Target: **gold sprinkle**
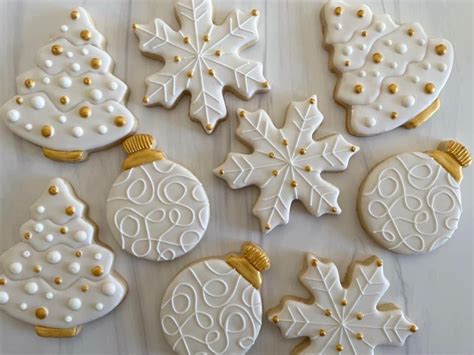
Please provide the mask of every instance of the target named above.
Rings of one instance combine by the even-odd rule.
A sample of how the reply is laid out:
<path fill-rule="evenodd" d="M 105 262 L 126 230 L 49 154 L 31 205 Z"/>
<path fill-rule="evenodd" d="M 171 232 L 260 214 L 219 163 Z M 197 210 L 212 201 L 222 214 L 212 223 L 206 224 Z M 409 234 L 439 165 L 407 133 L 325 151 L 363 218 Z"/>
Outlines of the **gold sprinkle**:
<path fill-rule="evenodd" d="M 79 114 L 82 118 L 86 118 L 90 117 L 92 112 L 91 109 L 87 106 L 82 106 L 79 110 Z"/>
<path fill-rule="evenodd" d="M 208 36 L 207 34 L 203 36 L 204 43 L 205 42 L 209 42 L 210 39 L 209 34 Z"/>
<path fill-rule="evenodd" d="M 222 51 L 219 49 L 215 51 L 215 55 L 218 57 L 220 57 L 222 55 Z"/>
<path fill-rule="evenodd" d="M 398 86 L 395 84 L 393 83 L 389 85 L 388 88 L 389 93 L 394 94 L 398 92 Z"/>
<path fill-rule="evenodd" d="M 424 91 L 425 89 L 425 93 L 429 94 L 433 94 L 435 92 L 436 88 L 435 84 L 433 83 L 427 83 L 425 86 Z"/>
<path fill-rule="evenodd" d="M 192 71 L 188 71 L 187 73 L 187 77 L 190 78 L 194 77 L 193 76 L 193 72 Z"/>
<path fill-rule="evenodd" d="M 69 103 L 69 98 L 66 96 L 61 96 L 59 100 L 62 105 L 65 105 Z"/>
<path fill-rule="evenodd" d="M 34 87 L 35 85 L 35 81 L 31 79 L 26 79 L 28 80 L 25 80 L 24 84 L 26 88 L 30 89 Z"/>
<path fill-rule="evenodd" d="M 125 117 L 121 116 L 117 116 L 114 120 L 114 124 L 118 127 L 121 127 L 125 125 L 126 124 L 126 120 Z"/>
<path fill-rule="evenodd" d="M 222 176 L 225 174 L 225 171 L 222 169 L 219 170 L 219 175 Z"/>
<path fill-rule="evenodd" d="M 410 28 L 407 30 L 408 37 L 409 36 L 411 37 L 414 36 L 415 32 L 414 29 Z"/>
<path fill-rule="evenodd" d="M 208 131 L 212 131 L 213 129 L 213 125 L 211 124 L 207 124 L 206 127 L 207 132 Z"/>
<path fill-rule="evenodd" d="M 336 345 L 336 349 L 338 352 L 342 352 L 344 348 L 342 344 L 338 344 Z"/>
<path fill-rule="evenodd" d="M 256 9 L 252 9 L 251 11 L 251 15 L 254 16 L 259 16 L 259 11 Z"/>
<path fill-rule="evenodd" d="M 63 281 L 61 277 L 57 276 L 59 277 L 57 277 L 54 279 L 54 283 L 58 285 L 62 284 Z"/>
<path fill-rule="evenodd" d="M 92 83 L 92 79 L 90 77 L 86 77 L 83 79 L 83 83 L 86 85 L 91 85 Z"/>
<path fill-rule="evenodd" d="M 65 226 L 64 226 L 60 228 L 60 233 L 64 235 L 65 234 L 68 232 L 68 228 Z"/>
<path fill-rule="evenodd" d="M 183 42 L 186 44 L 190 43 L 189 42 L 189 37 L 185 36 L 184 38 L 183 36 Z"/>
<path fill-rule="evenodd" d="M 53 55 L 58 56 L 62 54 L 63 52 L 63 47 L 60 45 L 56 44 L 52 46 L 51 51 Z"/>
<path fill-rule="evenodd" d="M 319 331 L 319 336 L 323 337 L 326 336 L 327 332 L 325 331 L 327 330 L 321 329 Z"/>
<path fill-rule="evenodd" d="M 282 143 L 284 144 L 282 145 L 288 146 L 289 143 L 287 139 L 284 139 Z"/>
<path fill-rule="evenodd" d="M 76 20 L 80 16 L 78 11 L 74 10 L 75 11 L 72 11 L 70 15 L 73 20 Z"/>
<path fill-rule="evenodd" d="M 378 53 L 374 53 L 372 57 L 374 63 L 378 64 L 382 62 L 383 62 L 384 57 L 383 56 L 381 53 L 377 52 Z"/>
<path fill-rule="evenodd" d="M 52 195 L 56 195 L 59 191 L 58 187 L 54 185 L 53 185 L 49 187 L 48 190 L 49 194 Z"/>
<path fill-rule="evenodd" d="M 77 250 L 79 251 L 76 251 L 75 256 L 79 258 L 83 255 L 83 252 L 81 250 Z"/>
<path fill-rule="evenodd" d="M 409 329 L 411 329 L 409 330 L 413 333 L 416 333 L 418 329 L 418 327 L 414 324 L 412 324 Z"/>
<path fill-rule="evenodd" d="M 145 95 L 142 99 L 142 101 L 144 104 L 148 104 L 149 102 L 149 98 L 146 96 Z"/>
<path fill-rule="evenodd" d="M 32 236 L 30 232 L 25 232 L 23 236 L 25 240 L 30 240 Z"/>
<path fill-rule="evenodd" d="M 86 292 L 89 290 L 89 286 L 87 285 L 82 285 L 81 287 L 81 291 L 85 293 Z"/>
<path fill-rule="evenodd" d="M 264 226 L 265 230 L 270 230 L 271 228 L 271 224 L 267 224 Z"/>
<path fill-rule="evenodd" d="M 368 33 L 365 29 L 364 31 L 361 32 L 361 36 L 363 37 L 367 37 Z"/>
<path fill-rule="evenodd" d="M 19 105 L 23 104 L 23 98 L 21 97 L 17 97 L 16 99 L 16 103 Z"/>
<path fill-rule="evenodd" d="M 45 319 L 48 315 L 48 309 L 44 307 L 40 307 L 35 310 L 35 314 L 36 318 L 40 319 L 41 320 Z"/>
<path fill-rule="evenodd" d="M 300 156 L 301 155 L 305 155 L 307 151 L 305 148 L 301 148 L 299 151 Z"/>
<path fill-rule="evenodd" d="M 91 32 L 89 30 L 85 29 L 80 32 L 80 36 L 83 40 L 87 41 L 91 39 Z"/>
<path fill-rule="evenodd" d="M 272 317 L 272 322 L 276 324 L 279 323 L 280 320 L 278 316 L 277 317 L 276 315 Z"/>
<path fill-rule="evenodd" d="M 334 12 L 336 16 L 340 16 L 343 12 L 343 8 L 339 6 L 335 8 Z"/>
<path fill-rule="evenodd" d="M 33 270 L 34 270 L 35 273 L 40 273 L 42 271 L 42 267 L 40 265 L 36 265 Z"/>
<path fill-rule="evenodd" d="M 394 119 L 398 118 L 398 113 L 396 112 L 392 112 L 390 116 L 392 118 L 390 119 Z"/>
<path fill-rule="evenodd" d="M 275 157 L 275 153 L 273 152 L 271 152 L 268 154 L 269 158 L 274 158 Z"/>
<path fill-rule="evenodd" d="M 381 259 L 377 259 L 376 262 L 375 261 L 377 267 L 382 267 L 383 265 L 383 260 Z"/>
<path fill-rule="evenodd" d="M 356 315 L 357 320 L 362 320 L 364 317 L 363 313 L 359 312 L 356 314 Z"/>
<path fill-rule="evenodd" d="M 356 334 L 356 339 L 361 340 L 365 339 L 364 338 L 364 337 L 363 333 L 360 333 L 360 332 Z"/>
<path fill-rule="evenodd" d="M 177 56 L 174 57 L 174 62 L 179 63 L 181 61 L 181 57 L 177 55 Z"/>
<path fill-rule="evenodd" d="M 74 215 L 75 211 L 75 207 L 71 206 L 69 206 L 65 209 L 65 213 L 69 216 L 70 216 Z"/>
<path fill-rule="evenodd" d="M 306 165 L 304 168 L 305 171 L 307 172 L 311 172 L 312 171 L 312 167 L 310 165 Z"/>
<path fill-rule="evenodd" d="M 333 314 L 332 313 L 330 309 L 326 309 L 324 312 L 325 316 L 329 317 Z"/>
<path fill-rule="evenodd" d="M 311 265 L 314 267 L 318 266 L 317 265 L 317 259 L 313 258 L 311 261 Z"/>
<path fill-rule="evenodd" d="M 440 56 L 442 56 L 446 54 L 447 53 L 447 49 L 446 45 L 442 44 L 438 44 L 435 48 L 436 53 Z"/>
<path fill-rule="evenodd" d="M 349 302 L 345 299 L 343 299 L 342 301 L 341 299 L 341 304 L 342 306 L 346 306 L 348 303 Z"/>
<path fill-rule="evenodd" d="M 331 210 L 332 213 L 337 213 L 338 210 L 337 207 L 332 207 Z"/>
<path fill-rule="evenodd" d="M 101 277 L 99 276 L 103 275 L 104 271 L 103 267 L 99 265 L 95 266 L 91 269 L 92 276 L 93 275 L 97 277 Z"/>
<path fill-rule="evenodd" d="M 359 18 L 363 18 L 365 15 L 365 14 L 364 10 L 361 9 L 357 11 L 357 15 Z"/>
<path fill-rule="evenodd" d="M 209 69 L 208 72 L 208 73 L 210 76 L 214 76 L 215 74 L 213 69 Z"/>
<path fill-rule="evenodd" d="M 7 283 L 6 279 L 2 279 L 4 278 L 0 279 L 0 286 L 2 286 L 6 284 Z"/>
<path fill-rule="evenodd" d="M 99 58 L 92 58 L 90 62 L 90 64 L 91 68 L 95 69 L 99 69 L 102 65 L 102 60 Z"/>
<path fill-rule="evenodd" d="M 363 85 L 359 84 L 358 84 L 354 86 L 354 92 L 357 94 L 361 94 L 364 90 L 364 89 Z"/>
<path fill-rule="evenodd" d="M 54 132 L 54 128 L 52 126 L 48 125 L 44 125 L 41 130 L 41 133 L 43 137 L 48 138 L 52 136 L 53 136 Z"/>
<path fill-rule="evenodd" d="M 273 170 L 272 173 L 272 175 L 276 177 L 276 176 L 280 175 L 279 174 L 278 170 Z"/>

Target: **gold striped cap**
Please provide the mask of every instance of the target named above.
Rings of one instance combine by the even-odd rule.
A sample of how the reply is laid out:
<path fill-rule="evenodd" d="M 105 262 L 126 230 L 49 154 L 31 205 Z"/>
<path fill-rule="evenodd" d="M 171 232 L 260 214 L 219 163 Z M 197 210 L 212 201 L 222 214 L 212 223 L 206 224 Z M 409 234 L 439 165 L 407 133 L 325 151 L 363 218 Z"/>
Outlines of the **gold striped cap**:
<path fill-rule="evenodd" d="M 137 134 L 130 137 L 125 140 L 122 144 L 123 149 L 129 154 L 148 149 L 154 148 L 156 144 L 156 140 L 152 135 L 146 134 Z"/>
<path fill-rule="evenodd" d="M 455 159 L 463 168 L 469 166 L 472 162 L 472 158 L 469 152 L 466 147 L 465 147 L 460 143 L 454 140 L 449 140 L 441 144 L 441 150 L 447 153 Z"/>
<path fill-rule="evenodd" d="M 255 244 L 251 243 L 244 243 L 242 246 L 241 251 L 246 260 L 256 269 L 260 272 L 267 271 L 270 267 L 270 260 L 265 251 L 261 248 Z"/>

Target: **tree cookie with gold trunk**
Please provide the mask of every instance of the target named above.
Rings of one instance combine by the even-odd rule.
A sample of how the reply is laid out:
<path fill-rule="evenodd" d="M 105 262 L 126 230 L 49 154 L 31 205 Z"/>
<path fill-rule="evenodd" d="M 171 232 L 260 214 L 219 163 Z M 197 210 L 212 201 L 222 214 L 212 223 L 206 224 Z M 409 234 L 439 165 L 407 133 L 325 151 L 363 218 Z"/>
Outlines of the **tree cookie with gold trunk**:
<path fill-rule="evenodd" d="M 127 286 L 122 277 L 113 271 L 114 253 L 96 241 L 97 228 L 87 217 L 87 207 L 75 194 L 70 184 L 63 179 L 55 178 L 50 183 L 38 200 L 31 207 L 31 219 L 20 227 L 21 241 L 0 256 L 0 261 L 4 274 L 0 275 L 0 309 L 15 318 L 34 325 L 38 335 L 45 337 L 72 337 L 78 334 L 83 324 L 104 316 L 118 306 L 126 295 Z"/>
<path fill-rule="evenodd" d="M 453 47 L 448 40 L 440 38 L 429 38 L 419 23 L 396 24 L 388 14 L 374 14 L 368 6 L 358 3 L 347 3 L 341 0 L 329 0 L 323 7 L 321 13 L 325 44 L 330 52 L 330 69 L 339 76 L 334 95 L 335 100 L 347 109 L 347 127 L 351 134 L 362 136 L 369 136 L 386 132 L 401 126 L 408 128 L 415 128 L 427 121 L 440 107 L 439 96 L 450 75 L 453 64 Z"/>
<path fill-rule="evenodd" d="M 262 323 L 262 306 L 260 290 L 262 283 L 261 272 L 270 268 L 270 261 L 265 252 L 255 244 L 249 243 L 243 243 L 240 254 L 232 254 L 222 257 L 208 258 L 194 263 L 178 273 L 165 292 L 161 306 L 161 324 L 166 339 L 174 351 L 179 354 L 245 354 L 253 345 L 259 333 Z"/>
<path fill-rule="evenodd" d="M 425 152 L 415 152 L 399 154 L 381 162 L 372 169 L 361 185 L 358 198 L 358 212 L 359 218 L 364 228 L 371 237 L 384 247 L 397 253 L 408 254 L 427 253 L 436 249 L 451 239 L 458 226 L 462 211 L 460 183 L 462 179 L 462 168 L 470 165 L 472 161 L 470 154 L 464 146 L 453 140 L 442 142 L 437 150 Z"/>
<path fill-rule="evenodd" d="M 0 117 L 15 134 L 41 147 L 45 156 L 54 160 L 72 162 L 79 162 L 87 158 L 88 153 L 116 144 L 135 131 L 137 124 L 137 120 L 124 104 L 128 95 L 128 86 L 112 74 L 113 60 L 105 50 L 105 41 L 103 36 L 98 32 L 86 11 L 79 7 L 71 12 L 67 20 L 53 36 L 51 42 L 38 51 L 35 60 L 36 66 L 17 77 L 17 95 L 4 104 L 0 109 Z"/>
<path fill-rule="evenodd" d="M 201 183 L 189 170 L 178 164 L 165 158 L 164 153 L 154 149 L 156 144 L 154 137 L 146 134 L 138 134 L 125 140 L 122 145 L 128 155 L 123 164 L 123 171 L 112 185 L 107 201 L 107 218 L 113 234 L 124 250 L 137 257 L 155 261 L 165 261 L 172 260 L 189 252 L 199 243 L 208 226 L 210 209 L 207 195 Z"/>

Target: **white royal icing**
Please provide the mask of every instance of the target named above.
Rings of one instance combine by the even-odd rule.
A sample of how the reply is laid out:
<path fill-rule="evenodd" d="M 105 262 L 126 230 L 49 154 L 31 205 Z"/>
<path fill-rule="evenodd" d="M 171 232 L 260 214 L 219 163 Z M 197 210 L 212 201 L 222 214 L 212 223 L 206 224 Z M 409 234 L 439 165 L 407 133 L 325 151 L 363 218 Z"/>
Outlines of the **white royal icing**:
<path fill-rule="evenodd" d="M 305 258 L 305 269 L 300 275 L 299 279 L 312 296 L 310 300 L 304 300 L 300 298 L 289 297 L 283 300 L 279 306 L 267 312 L 268 319 L 276 324 L 285 338 L 296 338 L 307 337 L 306 341 L 297 346 L 296 354 L 331 354 L 346 353 L 362 355 L 374 354 L 376 347 L 380 345 L 402 346 L 408 336 L 412 333 L 409 328 L 414 325 L 406 317 L 402 311 L 392 304 L 379 304 L 380 300 L 388 289 L 390 285 L 383 272 L 383 266 L 377 266 L 375 257 L 354 265 L 350 272 L 349 278 L 351 281 L 349 285 L 342 286 L 338 271 L 334 263 L 321 260 L 308 253 Z"/>
<path fill-rule="evenodd" d="M 207 228 L 209 219 L 209 203 L 205 190 L 197 178 L 187 169 L 169 160 L 164 159 L 129 169 L 121 173 L 112 186 L 107 201 L 107 219 L 115 237 L 123 249 L 137 257 L 158 261 L 174 259 L 189 252 L 198 244 Z"/>
<path fill-rule="evenodd" d="M 242 98 L 249 99 L 256 93 L 268 91 L 263 73 L 262 63 L 242 58 L 239 54 L 239 50 L 250 46 L 258 40 L 258 16 L 236 10 L 230 13 L 222 25 L 215 25 L 212 20 L 212 0 L 180 0 L 175 3 L 176 14 L 181 26 L 180 31 L 174 31 L 162 20 L 156 19 L 150 24 L 136 26 L 135 32 L 140 42 L 140 50 L 145 54 L 157 57 L 163 60 L 165 64 L 162 70 L 146 78 L 148 105 L 160 104 L 167 108 L 172 108 L 185 90 L 191 94 L 190 116 L 201 123 L 208 133 L 212 132 L 217 122 L 227 115 L 223 92 L 224 88 L 230 88 Z M 208 35 L 208 42 L 204 40 Z"/>
<path fill-rule="evenodd" d="M 366 5 L 354 6 L 338 0 L 329 0 L 323 8 L 324 26 L 326 42 L 331 48 L 331 67 L 340 75 L 335 92 L 335 99 L 347 108 L 348 127 L 353 134 L 364 136 L 379 134 L 404 125 L 428 108 L 438 97 L 449 77 L 453 63 L 453 48 L 448 40 L 428 38 L 420 24 L 416 23 L 398 25 L 387 14 L 368 16 L 370 11 L 364 10 L 365 15 L 361 18 L 357 14 L 358 9 Z M 340 30 L 336 30 L 330 24 L 342 20 L 344 24 Z M 438 54 L 437 48 L 440 44 L 446 47 L 445 53 Z M 362 26 L 361 20 L 370 18 L 369 22 Z M 427 84 L 434 85 L 431 90 L 424 90 Z M 338 6 L 342 9 L 342 14 L 336 15 Z M 396 85 L 393 91 L 388 89 L 391 84 Z"/>
<path fill-rule="evenodd" d="M 292 201 L 297 199 L 301 200 L 309 212 L 315 216 L 331 213 L 339 214 L 341 211 L 337 202 L 340 189 L 320 178 L 323 171 L 341 171 L 347 168 L 349 160 L 359 148 L 346 141 L 342 135 L 333 135 L 317 141 L 313 140 L 313 134 L 324 119 L 316 104 L 317 97 L 314 96 L 304 101 L 290 104 L 284 126 L 280 130 L 274 126 L 271 119 L 265 111 L 244 112 L 243 118 L 239 111 L 240 124 L 237 130 L 237 135 L 254 149 L 253 154 L 230 153 L 224 163 L 215 169 L 214 173 L 227 181 L 230 187 L 236 189 L 251 185 L 257 185 L 260 189 L 260 196 L 253 209 L 253 213 L 260 219 L 262 230 L 268 232 L 278 225 L 288 223 Z"/>
<path fill-rule="evenodd" d="M 161 309 L 161 323 L 164 334 L 168 342 L 174 351 L 179 354 L 245 354 L 254 343 L 261 328 L 262 315 L 261 293 L 256 289 L 242 276 L 223 260 L 217 259 L 208 259 L 194 264 L 180 272 L 169 285 L 162 302 Z"/>
<path fill-rule="evenodd" d="M 3 253 L 0 258 L 1 268 L 5 271 L 0 277 L 4 282 L 0 286 L 0 308 L 12 316 L 30 324 L 56 328 L 67 328 L 89 322 L 105 315 L 119 305 L 126 293 L 126 284 L 115 276 L 112 270 L 113 254 L 106 248 L 94 242 L 93 238 L 97 228 L 85 217 L 85 204 L 77 198 L 69 184 L 64 180 L 57 178 L 52 180 L 40 198 L 31 208 L 32 220 L 21 227 L 22 241 Z M 40 320 L 34 315 L 37 308 L 47 308 L 48 314 L 46 318 Z M 79 243 L 71 235 L 78 227 L 82 228 L 84 236 Z M 65 212 L 68 207 L 74 207 L 74 214 L 69 215 Z M 48 242 L 42 235 L 57 235 Z M 55 186 L 58 192 L 52 195 L 49 191 L 51 186 Z M 95 255 L 100 252 L 103 256 L 100 261 L 96 260 Z M 97 310 L 95 305 L 99 302 L 103 304 L 102 309 Z M 97 268 L 101 269 L 99 273 L 92 272 Z M 38 225 L 43 226 L 35 230 Z"/>
<path fill-rule="evenodd" d="M 376 166 L 368 175 L 361 188 L 358 203 L 358 211 L 363 224 L 368 232 L 375 240 L 388 249 L 399 253 L 410 254 L 430 252 L 438 248 L 451 238 L 457 227 L 462 211 L 460 185 L 447 171 L 430 156 L 424 153 L 404 153 L 388 159 Z"/>

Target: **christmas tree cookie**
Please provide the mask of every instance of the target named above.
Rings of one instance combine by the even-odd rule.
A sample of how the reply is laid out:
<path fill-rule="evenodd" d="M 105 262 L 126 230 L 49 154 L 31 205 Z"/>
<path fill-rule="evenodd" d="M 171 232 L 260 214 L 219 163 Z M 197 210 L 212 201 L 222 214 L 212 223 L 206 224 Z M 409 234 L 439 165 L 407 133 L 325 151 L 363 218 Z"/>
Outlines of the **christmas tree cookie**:
<path fill-rule="evenodd" d="M 209 202 L 205 191 L 200 181 L 188 170 L 182 166 L 170 160 L 166 159 L 163 153 L 154 149 L 156 143 L 154 137 L 144 134 L 140 134 L 127 138 L 123 143 L 123 148 L 129 154 L 123 165 L 123 171 L 112 185 L 107 201 L 107 219 L 115 237 L 123 249 L 137 257 L 158 261 L 172 260 L 189 252 L 199 243 L 208 226 L 209 218 Z"/>
<path fill-rule="evenodd" d="M 330 67 L 338 76 L 338 82 L 335 91 L 335 100 L 347 109 L 347 127 L 352 134 L 360 136 L 369 136 L 386 132 L 401 126 L 408 128 L 416 128 L 430 118 L 440 107 L 439 96 L 449 77 L 453 64 L 453 48 L 449 41 L 439 38 L 429 38 L 419 23 L 396 24 L 388 14 L 373 14 L 369 6 L 345 2 L 340 0 L 329 0 L 321 11 L 325 43 L 331 54 Z"/>
<path fill-rule="evenodd" d="M 433 251 L 451 239 L 458 226 L 462 211 L 460 183 L 462 179 L 462 168 L 470 165 L 472 161 L 471 157 L 466 148 L 459 143 L 451 140 L 442 143 L 437 150 L 426 152 L 417 152 L 405 153 L 394 156 L 380 163 L 371 170 L 359 189 L 358 204 L 358 212 L 360 221 L 369 235 L 386 248 L 397 253 L 408 254 L 425 253 Z"/>
<path fill-rule="evenodd" d="M 163 61 L 164 65 L 160 71 L 146 78 L 147 91 L 143 101 L 146 106 L 161 105 L 167 108 L 173 108 L 185 92 L 191 94 L 190 117 L 199 122 L 208 134 L 213 132 L 217 123 L 227 115 L 227 111 L 224 99 L 224 91 L 228 89 L 241 98 L 248 100 L 256 93 L 269 91 L 269 85 L 263 75 L 262 63 L 240 57 L 239 51 L 256 43 L 258 39 L 258 26 L 259 11 L 255 9 L 245 13 L 238 10 L 232 11 L 221 25 L 215 25 L 212 16 L 213 9 L 211 0 L 180 0 L 175 3 L 176 16 L 181 28 L 177 32 L 160 19 L 155 19 L 152 23 L 145 25 L 133 24 L 134 30 L 140 42 L 140 50 L 144 55 Z"/>
<path fill-rule="evenodd" d="M 126 84 L 112 74 L 113 60 L 105 50 L 105 41 L 103 36 L 98 32 L 86 11 L 79 7 L 71 12 L 68 19 L 52 37 L 52 41 L 37 52 L 35 61 L 36 67 L 22 74 L 17 77 L 17 90 L 18 94 L 0 108 L 0 117 L 14 133 L 27 140 L 42 147 L 44 155 L 48 158 L 61 161 L 76 162 L 84 160 L 90 152 L 102 149 L 119 142 L 124 138 L 133 133 L 137 125 L 137 120 L 125 106 L 125 101 L 129 91 Z"/>
<path fill-rule="evenodd" d="M 373 355 L 377 346 L 382 345 L 402 346 L 408 336 L 417 331 L 417 326 L 406 317 L 402 310 L 392 303 L 378 304 L 390 285 L 384 274 L 382 260 L 374 256 L 363 261 L 354 263 L 349 269 L 346 279 L 342 284 L 335 263 L 308 253 L 305 257 L 303 270 L 298 278 L 311 295 L 310 299 L 305 299 L 287 296 L 278 306 L 267 311 L 267 318 L 279 327 L 285 338 L 306 338 L 296 346 L 292 353 L 297 354 L 340 354 Z"/>
<path fill-rule="evenodd" d="M 315 95 L 304 101 L 291 103 L 288 109 L 284 126 L 280 129 L 276 128 L 271 119 L 265 111 L 248 112 L 240 109 L 236 112 L 241 122 L 236 132 L 239 138 L 254 149 L 252 154 L 229 153 L 225 162 L 213 171 L 216 175 L 226 180 L 231 188 L 236 189 L 251 185 L 260 187 L 260 196 L 253 209 L 253 213 L 260 219 L 262 230 L 267 233 L 280 224 L 288 224 L 291 205 L 294 200 L 301 200 L 310 213 L 318 217 L 326 213 L 341 214 L 337 201 L 339 193 L 338 188 L 322 179 L 321 173 L 325 171 L 340 171 L 345 170 L 351 157 L 358 151 L 358 147 L 347 142 L 342 135 L 332 135 L 316 141 L 313 139 L 313 135 L 323 121 L 323 117 L 316 104 L 317 100 Z"/>
<path fill-rule="evenodd" d="M 81 325 L 106 315 L 119 305 L 126 295 L 127 285 L 120 275 L 113 271 L 114 254 L 96 241 L 97 228 L 86 216 L 87 207 L 75 194 L 68 182 L 56 177 L 50 183 L 38 200 L 31 207 L 31 218 L 19 229 L 23 240 L 0 256 L 0 261 L 4 274 L 0 274 L 0 309 L 17 319 L 34 325 L 38 335 L 46 337 L 72 337 L 79 333 Z"/>
<path fill-rule="evenodd" d="M 165 293 L 161 307 L 161 323 L 166 339 L 174 351 L 178 354 L 245 354 L 253 345 L 259 333 L 262 323 L 262 305 L 260 289 L 262 283 L 261 272 L 270 268 L 270 260 L 262 249 L 253 243 L 244 243 L 240 254 L 231 254 L 223 257 L 209 258 L 192 264 L 180 272 L 171 283 Z"/>

